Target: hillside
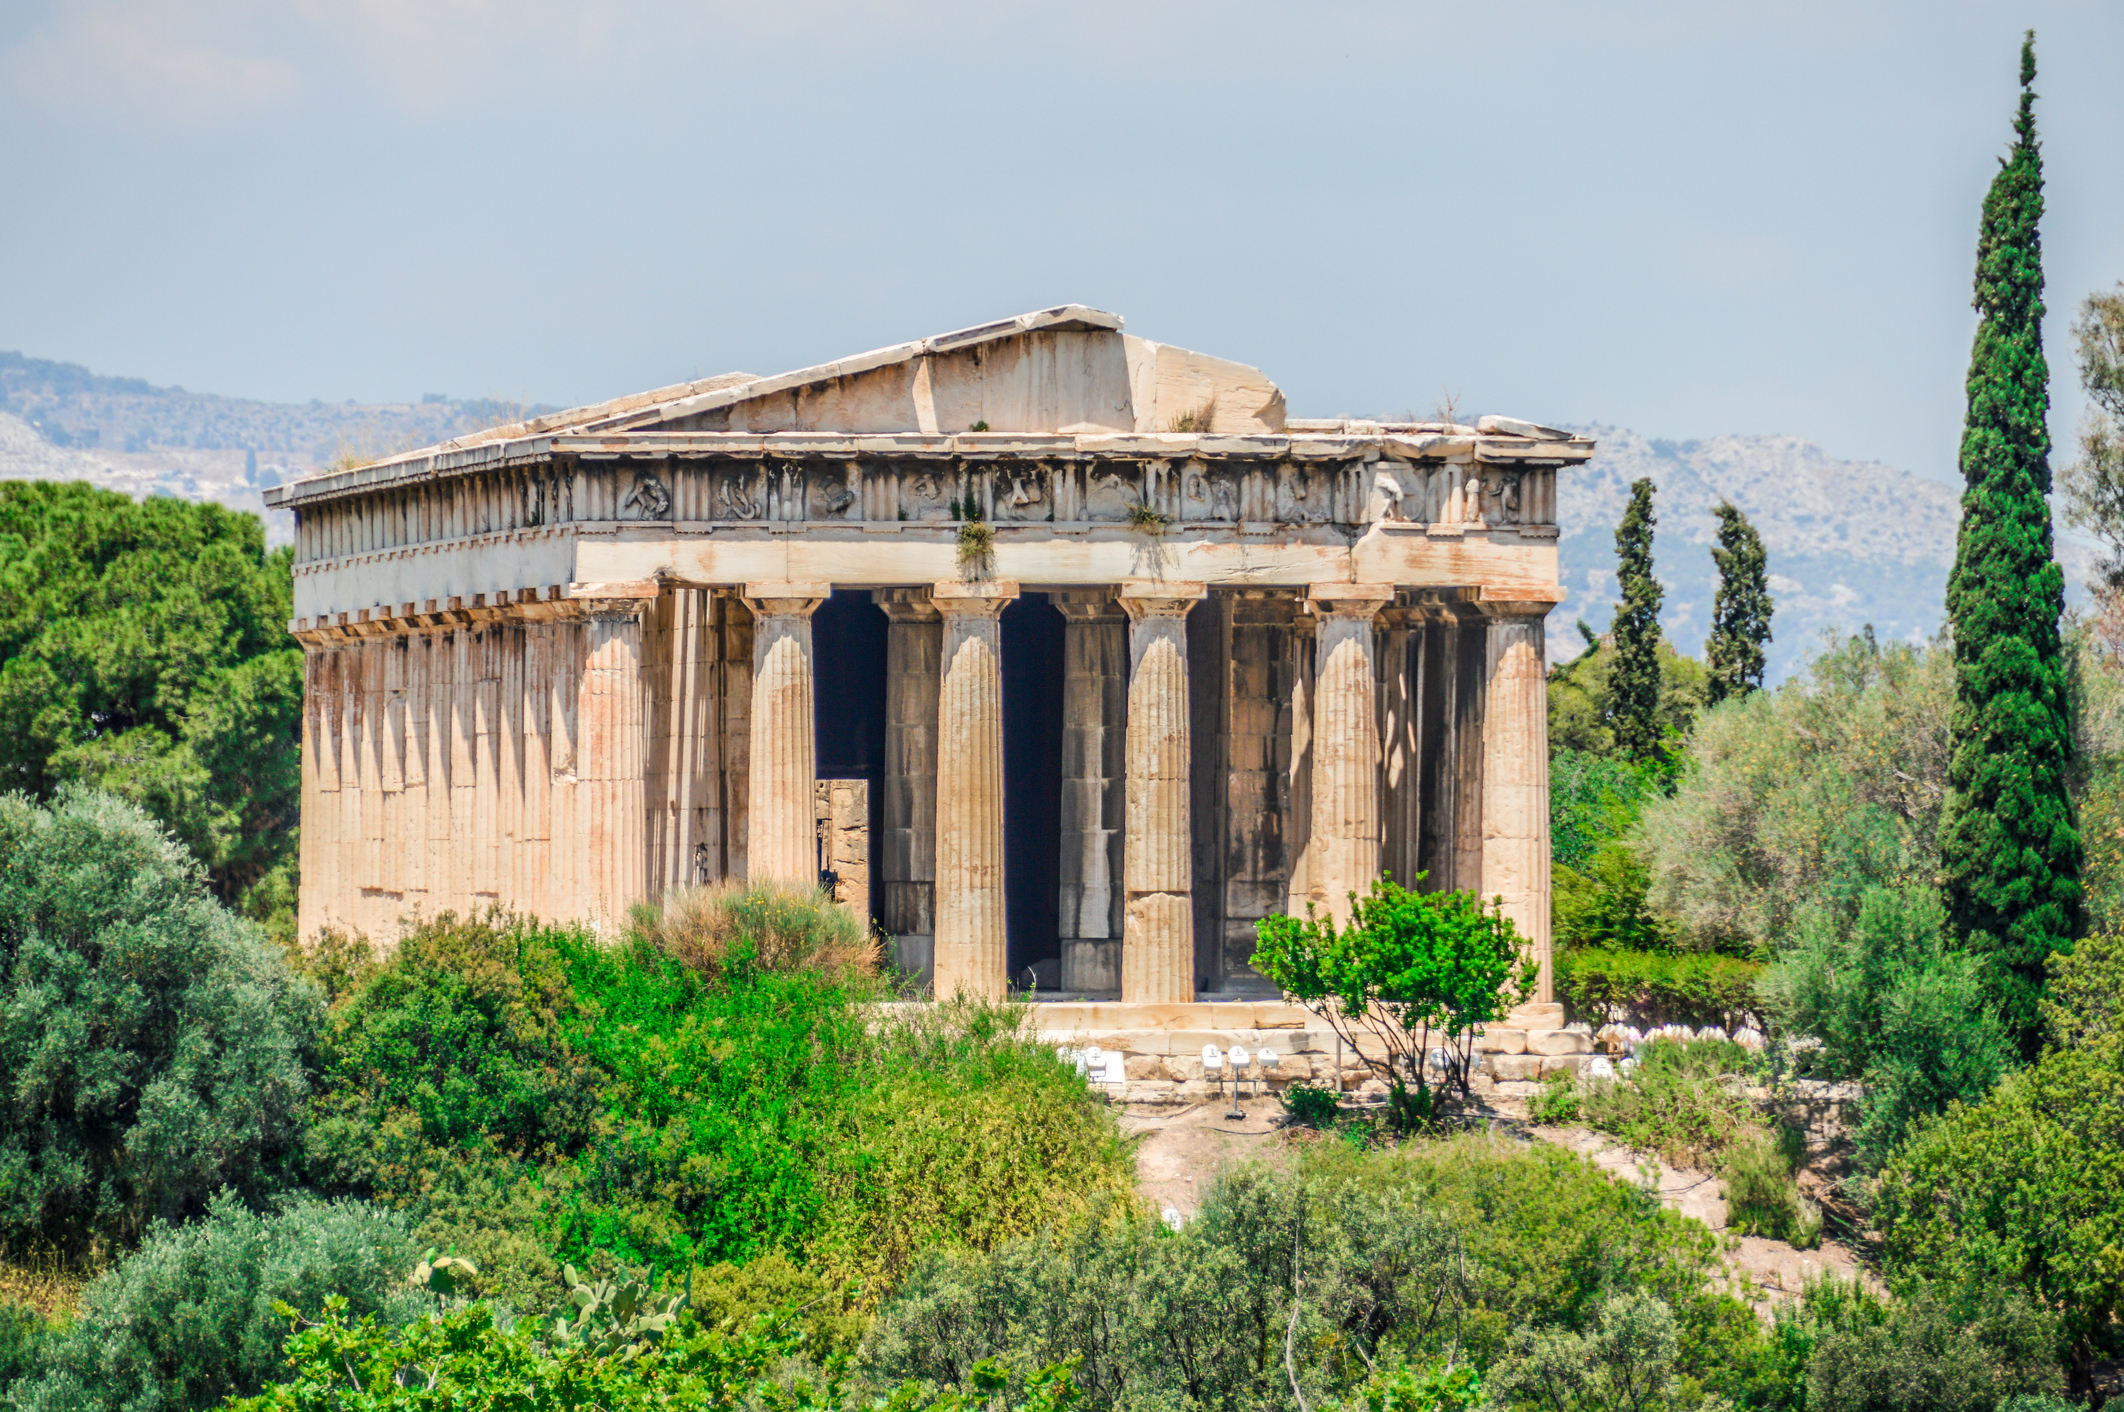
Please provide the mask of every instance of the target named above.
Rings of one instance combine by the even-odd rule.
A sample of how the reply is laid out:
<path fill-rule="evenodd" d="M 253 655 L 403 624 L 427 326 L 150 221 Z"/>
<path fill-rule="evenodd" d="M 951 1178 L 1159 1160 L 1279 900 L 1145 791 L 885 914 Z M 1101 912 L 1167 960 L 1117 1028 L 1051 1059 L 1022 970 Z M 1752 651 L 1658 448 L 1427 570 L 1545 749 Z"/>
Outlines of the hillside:
<path fill-rule="evenodd" d="M 1848 635 L 1870 622 L 1881 639 L 1925 639 L 1939 629 L 1959 514 L 1959 489 L 1875 462 L 1838 461 L 1814 443 L 1786 435 L 1729 436 L 1684 443 L 1651 440 L 1625 428 L 1590 426 L 1575 429 L 1598 439 L 1598 451 L 1583 473 L 1566 477 L 1560 495 L 1562 578 L 1571 596 L 1549 625 L 1552 653 L 1561 658 L 1581 649 L 1576 620 L 1604 629 L 1619 599 L 1614 579 L 1613 532 L 1635 479 L 1648 476 L 1655 482 L 1658 523 L 1654 555 L 1665 594 L 1661 625 L 1684 652 L 1699 652 L 1708 629 L 1717 576 L 1709 551 L 1717 530 L 1713 510 L 1723 497 L 1749 515 L 1767 546 L 1775 611 L 1768 672 L 1773 681 L 1789 673 L 1827 630 Z M 2076 586 L 2087 574 L 2088 551 L 2080 543 L 2061 542 L 2068 586 Z"/>
<path fill-rule="evenodd" d="M 528 408 L 489 399 L 458 400 L 432 393 L 417 404 L 271 403 L 155 386 L 139 379 L 99 376 L 80 366 L 0 352 L 0 479 L 80 479 L 138 496 L 158 493 L 218 502 L 265 515 L 261 491 L 347 457 L 366 457 L 413 447 L 550 408 Z M 284 543 L 293 529 L 288 515 L 268 514 L 269 539 Z"/>

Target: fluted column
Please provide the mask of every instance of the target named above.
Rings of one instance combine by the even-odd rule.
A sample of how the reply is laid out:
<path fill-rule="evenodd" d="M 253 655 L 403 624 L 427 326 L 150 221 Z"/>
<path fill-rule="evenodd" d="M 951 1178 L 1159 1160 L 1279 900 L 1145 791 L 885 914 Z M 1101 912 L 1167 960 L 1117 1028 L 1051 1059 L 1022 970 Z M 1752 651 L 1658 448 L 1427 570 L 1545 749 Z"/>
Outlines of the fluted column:
<path fill-rule="evenodd" d="M 1421 632 L 1420 609 L 1404 605 L 1385 609 L 1379 634 L 1383 796 L 1384 814 L 1381 866 L 1401 885 L 1413 889 L 1420 866 L 1418 861 L 1421 803 L 1418 768 L 1415 689 L 1412 644 Z"/>
<path fill-rule="evenodd" d="M 754 881 L 774 881 L 806 888 L 816 886 L 818 871 L 814 801 L 815 772 L 814 687 L 811 615 L 830 594 L 830 584 L 811 582 L 756 582 L 745 584 L 744 599 L 754 616 L 748 780 L 747 878 Z"/>
<path fill-rule="evenodd" d="M 1312 823 L 1308 848 L 1308 898 L 1340 920 L 1349 916 L 1348 893 L 1366 893 L 1379 870 L 1381 828 L 1380 775 L 1381 752 L 1374 654 L 1374 627 L 1377 614 L 1393 597 L 1392 586 L 1361 584 L 1314 585 L 1308 595 L 1318 625 L 1316 647 L 1312 787 Z"/>
<path fill-rule="evenodd" d="M 1004 881 L 1004 792 L 999 614 L 1019 592 L 1015 581 L 939 582 L 930 597 L 943 619 L 937 748 L 935 931 L 933 992 L 940 1000 L 958 994 L 999 1000 L 1007 991 L 1007 949 Z"/>
<path fill-rule="evenodd" d="M 600 928 L 619 925 L 632 905 L 645 899 L 648 889 L 645 798 L 645 720 L 642 672 L 642 615 L 654 587 L 638 597 L 600 597 L 577 601 L 583 621 L 584 668 L 580 684 L 580 739 L 575 768 L 585 807 L 578 816 L 584 871 L 590 896 L 582 901 Z M 453 830 L 453 846 L 461 847 L 466 834 Z"/>
<path fill-rule="evenodd" d="M 882 926 L 895 940 L 895 964 L 921 985 L 930 981 L 933 965 L 940 665 L 943 627 L 926 588 L 875 589 L 873 599 L 888 618 L 886 704 L 881 850 Z"/>
<path fill-rule="evenodd" d="M 1186 613 L 1207 594 L 1202 583 L 1132 582 L 1122 586 L 1118 600 L 1131 619 L 1126 759 L 1126 842 L 1123 875 L 1126 903 L 1122 961 L 1123 1002 L 1188 1002 L 1195 997 L 1190 790 L 1191 751 Z"/>
<path fill-rule="evenodd" d="M 1120 991 L 1125 906 L 1123 887 L 1126 788 L 1125 739 L 1128 649 L 1126 618 L 1110 593 L 1100 589 L 1049 593 L 1048 601 L 1064 615 L 1063 725 L 1058 917 L 1063 991 L 1076 993 Z"/>
<path fill-rule="evenodd" d="M 1546 1003 L 1555 999 L 1551 928 L 1551 890 L 1544 618 L 1561 596 L 1561 589 L 1484 588 L 1480 606 L 1488 619 L 1487 688 L 1483 730 L 1483 893 L 1500 898 L 1502 910 L 1514 923 L 1541 969 L 1536 1001 Z"/>

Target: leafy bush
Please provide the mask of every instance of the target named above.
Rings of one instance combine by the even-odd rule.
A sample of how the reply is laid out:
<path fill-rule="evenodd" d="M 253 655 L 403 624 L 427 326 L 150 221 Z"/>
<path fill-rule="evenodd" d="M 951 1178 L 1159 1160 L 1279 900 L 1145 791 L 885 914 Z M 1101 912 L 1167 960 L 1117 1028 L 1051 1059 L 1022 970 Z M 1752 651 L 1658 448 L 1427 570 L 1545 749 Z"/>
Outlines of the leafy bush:
<path fill-rule="evenodd" d="M 1555 941 L 1561 947 L 1646 952 L 1672 952 L 1684 939 L 1674 921 L 1655 912 L 1649 902 L 1650 874 L 1631 848 L 1617 841 L 1600 844 L 1585 862 L 1583 871 L 1558 864 L 1552 868 Z"/>
<path fill-rule="evenodd" d="M 2053 1043 L 2059 1046 L 2087 1045 L 2108 1035 L 2124 1033 L 2124 931 L 2093 934 L 2080 939 L 2071 953 L 2052 956 L 2041 1012 Z"/>
<path fill-rule="evenodd" d="M 328 1295 L 341 1296 L 355 1312 L 404 1319 L 415 1313 L 419 1296 L 406 1288 L 406 1275 L 418 1256 L 402 1218 L 362 1203 L 299 1201 L 264 1216 L 225 1196 L 216 1199 L 205 1219 L 185 1227 L 157 1227 L 137 1250 L 89 1288 L 74 1324 L 49 1338 L 41 1352 L 39 1373 L 14 1389 L 13 1412 L 163 1412 L 219 1406 L 228 1396 L 255 1394 L 279 1373 L 288 1323 L 273 1312 L 279 1300 L 316 1309 Z"/>
<path fill-rule="evenodd" d="M 1296 1122 L 1312 1128 L 1323 1129 L 1332 1127 L 1340 1111 L 1341 1095 L 1335 1091 L 1301 1083 L 1289 1086 L 1280 1097 L 1286 1110 Z"/>
<path fill-rule="evenodd" d="M 1819 1246 L 1822 1234 L 1822 1214 L 1802 1197 L 1793 1175 L 1804 1152 L 1797 1130 L 1784 1128 L 1776 1131 L 1759 1130 L 1740 1137 L 1721 1157 L 1716 1165 L 1723 1184 L 1729 1225 L 1741 1234 L 1780 1239 L 1802 1250 Z"/>
<path fill-rule="evenodd" d="M 2096 1356 L 2124 1350 L 2117 1317 L 2124 1312 L 2124 1205 L 2116 1197 L 2124 1187 L 2124 1037 L 2112 1033 L 2081 1047 L 2051 1051 L 2030 1068 L 2009 1076 L 1979 1102 L 1951 1105 L 1944 1117 L 1925 1126 L 1885 1162 L 1874 1185 L 1874 1211 L 1891 1275 L 1909 1287 L 1936 1286 L 1974 1299 L 1990 1289 L 2007 1290 L 2056 1313 L 2071 1359 L 2076 1391 L 2086 1392 Z"/>
<path fill-rule="evenodd" d="M 1950 1102 L 1979 1099 L 2010 1068 L 2012 1054 L 2003 1028 L 1988 1001 L 1976 959 L 1947 949 L 1943 912 L 1936 891 L 1926 888 L 1868 889 L 1851 921 L 1829 908 L 1810 908 L 1799 916 L 1792 945 L 1762 981 L 1764 1001 L 1782 1027 L 1822 1041 L 1809 1063 L 1829 1078 L 1861 1080 L 1867 1087 L 1854 1140 L 1863 1164 L 1874 1167 L 1922 1118 L 1944 1111 Z"/>
<path fill-rule="evenodd" d="M 64 791 L 49 809 L 17 796 L 0 796 L 0 1160 L 0 1247 L 40 1241 L 71 1255 L 132 1243 L 153 1221 L 196 1213 L 219 1186 L 259 1193 L 272 1187 L 299 1146 L 307 1060 L 321 1011 L 315 988 L 291 973 L 278 950 L 208 896 L 199 867 L 138 809 L 106 795 Z"/>
<path fill-rule="evenodd" d="M 1524 1328 L 1516 1332 L 1505 1357 L 1491 1371 L 1489 1387 L 1493 1406 L 1531 1405 L 1566 1412 L 1640 1412 L 1697 1405 L 1702 1399 L 1685 1395 L 1676 1372 L 1678 1344 L 1674 1313 L 1659 1299 L 1637 1294 L 1619 1292 L 1604 1299 L 1583 1331 L 1558 1328 Z"/>
<path fill-rule="evenodd" d="M 1549 736 L 1554 749 L 1603 757 L 1613 756 L 1616 750 L 1612 721 L 1610 676 L 1617 657 L 1610 639 L 1596 636 L 1581 623 L 1580 631 L 1587 641 L 1587 651 L 1551 669 L 1547 690 Z M 1663 638 L 1655 647 L 1660 677 L 1655 722 L 1664 738 L 1675 741 L 1687 735 L 1707 700 L 1708 675 L 1702 663 L 1677 653 Z"/>
<path fill-rule="evenodd" d="M 0 482 L 0 787 L 48 800 L 63 783 L 109 789 L 144 807 L 205 863 L 216 895 L 262 920 L 279 904 L 293 860 L 298 808 L 302 653 L 285 633 L 292 610 L 291 549 L 267 552 L 260 520 L 219 506 L 155 496 L 142 501 L 89 485 Z"/>
<path fill-rule="evenodd" d="M 1560 867 L 1584 869 L 1602 845 L 1626 835 L 1647 802 L 1661 794 L 1672 779 L 1672 770 L 1616 756 L 1560 747 L 1552 750 L 1550 762 L 1550 812 L 1552 860 Z"/>
<path fill-rule="evenodd" d="M 1538 1124 L 1562 1126 L 1578 1123 L 1582 1117 L 1579 1100 L 1580 1082 L 1578 1075 L 1568 1071 L 1557 1070 L 1543 1074 L 1538 1090 L 1528 1098 L 1530 1120 Z"/>
<path fill-rule="evenodd" d="M 1589 1082 L 1580 1096 L 1579 1108 L 1587 1125 L 1616 1136 L 1636 1150 L 1658 1154 L 1676 1166 L 1705 1167 L 1758 1126 L 1754 1108 L 1739 1089 L 1753 1068 L 1753 1055 L 1726 1040 L 1661 1040 L 1639 1047 L 1637 1067 L 1626 1079 Z"/>
<path fill-rule="evenodd" d="M 873 974 L 879 969 L 879 945 L 862 920 L 815 889 L 801 889 L 778 883 L 725 882 L 667 892 L 658 908 L 644 909 L 640 931 L 668 954 L 706 976 L 715 977 L 732 967 L 754 966 L 775 971 L 811 970 L 835 973 Z"/>
<path fill-rule="evenodd" d="M 33 1371 L 47 1332 L 46 1324 L 32 1308 L 10 1301 L 0 1301 L 0 1399 L 4 1399 L 10 1388 Z"/>
<path fill-rule="evenodd" d="M 1700 717 L 1674 795 L 1648 802 L 1632 840 L 1652 874 L 1651 903 L 1698 941 L 1744 954 L 1771 955 L 1801 907 L 1811 904 L 1853 909 L 1867 887 L 1930 886 L 1938 865 L 1937 833 L 1953 690 L 1951 652 L 1855 638 L 1813 656 L 1804 672 L 1777 688 L 1720 704 Z"/>
<path fill-rule="evenodd" d="M 835 1284 L 856 1282 L 873 1301 L 923 1244 L 947 1236 L 981 1242 L 1005 1237 L 1131 1184 L 1133 1163 L 1109 1116 L 1077 1076 L 1024 1026 L 1022 1007 L 941 1006 L 898 1021 L 871 1007 L 883 988 L 875 978 L 727 964 L 713 981 L 644 938 L 604 947 L 585 934 L 508 918 L 450 919 L 415 930 L 394 958 L 357 980 L 333 1010 L 311 1150 L 314 1178 L 329 1190 L 370 1197 L 413 1214 L 420 1240 L 464 1254 L 480 1266 L 479 1291 L 527 1306 L 549 1297 L 562 1260 L 602 1278 L 624 1267 L 741 1263 L 770 1250 L 799 1254 Z"/>
<path fill-rule="evenodd" d="M 527 1322 L 508 1325 L 482 1302 L 395 1329 L 349 1320 L 344 1305 L 332 1300 L 320 1319 L 288 1340 L 292 1378 L 254 1398 L 230 1404 L 231 1412 L 339 1412 L 354 1405 L 373 1412 L 449 1408 L 493 1412 L 523 1408 L 601 1409 L 605 1412 L 718 1412 L 747 1407 L 794 1407 L 823 1412 L 1061 1412 L 1075 1397 L 1067 1365 L 1032 1372 L 1021 1399 L 998 1398 L 1009 1377 L 994 1365 L 977 1370 L 972 1396 L 931 1396 L 909 1386 L 871 1404 L 854 1398 L 839 1375 L 830 1371 L 820 1383 L 783 1373 L 803 1345 L 796 1333 L 767 1319 L 710 1328 L 689 1315 L 651 1349 L 631 1355 L 542 1341 Z"/>
<path fill-rule="evenodd" d="M 1571 949 L 1556 954 L 1556 990 L 1572 1018 L 1598 1026 L 1608 1023 L 1715 1025 L 1732 1031 L 1744 1024 L 1762 1027 L 1765 1019 L 1757 987 L 1765 969 L 1760 963 L 1727 956 L 1697 953 L 1664 954 L 1603 949 Z"/>
<path fill-rule="evenodd" d="M 1279 915 L 1262 919 L 1252 964 L 1262 975 L 1328 1021 L 1356 1054 L 1384 1053 L 1374 1064 L 1390 1087 L 1390 1108 L 1398 1125 L 1410 1127 L 1430 1119 L 1430 1103 L 1425 1054 L 1435 1043 L 1450 1055 L 1455 1079 L 1466 1092 L 1474 1028 L 1500 1018 L 1531 993 L 1538 967 L 1523 956 L 1521 938 L 1499 907 L 1486 908 L 1474 893 L 1414 893 L 1381 876 L 1363 899 L 1351 894 L 1352 913 L 1347 926 L 1317 914 L 1309 903 L 1305 919 Z M 1372 1042 L 1360 1047 L 1359 1032 Z M 1417 1093 L 1406 1092 L 1412 1078 Z"/>
<path fill-rule="evenodd" d="M 2052 1321 L 2031 1305 L 2017 1302 L 1996 1304 L 1978 1319 L 1963 1318 L 1937 1300 L 1924 1299 L 1882 1310 L 1876 1319 L 1858 1319 L 1821 1331 L 1808 1362 L 1806 1386 L 1808 1412 L 1995 1412 L 2021 1398 L 2042 1398 L 2062 1390 Z"/>

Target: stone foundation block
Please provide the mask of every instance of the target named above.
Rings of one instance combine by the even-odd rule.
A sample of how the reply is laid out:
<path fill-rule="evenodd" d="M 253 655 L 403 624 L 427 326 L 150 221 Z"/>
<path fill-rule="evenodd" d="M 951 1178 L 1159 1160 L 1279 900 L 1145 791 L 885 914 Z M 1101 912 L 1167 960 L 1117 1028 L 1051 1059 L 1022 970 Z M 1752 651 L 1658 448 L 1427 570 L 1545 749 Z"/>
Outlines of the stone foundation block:
<path fill-rule="evenodd" d="M 1477 1039 L 1476 1047 L 1479 1052 L 1513 1055 L 1526 1053 L 1529 1035 L 1524 1030 L 1505 1027 L 1486 1027 Z"/>
<path fill-rule="evenodd" d="M 1485 1068 L 1498 1081 L 1521 1081 L 1539 1079 L 1544 1057 L 1537 1055 L 1494 1055 L 1487 1060 Z"/>
<path fill-rule="evenodd" d="M 1591 1058 L 1587 1055 L 1569 1054 L 1543 1057 L 1541 1063 L 1541 1072 L 1544 1076 L 1556 1073 L 1580 1073 Z"/>
<path fill-rule="evenodd" d="M 1508 1024 L 1528 1030 L 1560 1030 L 1566 1021 L 1564 1006 L 1556 1002 L 1531 1002 L 1515 1008 L 1506 1020 Z"/>
<path fill-rule="evenodd" d="M 1159 1056 L 1147 1054 L 1128 1053 L 1123 1061 L 1128 1080 L 1135 1081 L 1157 1079 L 1161 1080 L 1168 1077 L 1165 1060 Z"/>
<path fill-rule="evenodd" d="M 1591 1036 L 1560 1030 L 1530 1033 L 1527 1037 L 1526 1053 L 1546 1056 L 1577 1055 L 1591 1054 L 1592 1050 Z"/>

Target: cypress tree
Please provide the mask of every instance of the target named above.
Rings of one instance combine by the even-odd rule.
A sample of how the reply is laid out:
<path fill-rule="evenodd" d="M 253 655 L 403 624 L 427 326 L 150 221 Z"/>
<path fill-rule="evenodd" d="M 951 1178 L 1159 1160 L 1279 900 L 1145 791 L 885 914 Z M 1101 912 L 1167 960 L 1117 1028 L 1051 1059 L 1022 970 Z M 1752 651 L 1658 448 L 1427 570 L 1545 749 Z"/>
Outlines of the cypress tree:
<path fill-rule="evenodd" d="M 1643 477 L 1632 484 L 1630 501 L 1615 536 L 1622 601 L 1612 621 L 1615 655 L 1608 682 L 1608 719 L 1618 750 L 1635 758 L 1650 759 L 1662 743 L 1657 718 L 1660 678 L 1657 650 L 1660 640 L 1659 614 L 1664 594 L 1653 574 L 1652 544 L 1656 519 L 1652 506 L 1653 483 Z"/>
<path fill-rule="evenodd" d="M 1765 671 L 1764 645 L 1771 640 L 1772 601 L 1767 586 L 1766 554 L 1759 536 L 1744 514 L 1731 504 L 1723 501 L 1716 509 L 1720 527 L 1712 554 L 1719 573 L 1719 585 L 1714 602 L 1712 627 L 1707 645 L 1709 705 L 1760 689 Z"/>
<path fill-rule="evenodd" d="M 2047 955 L 2070 950 L 2081 923 L 2081 843 L 2066 783 L 2073 751 L 2060 627 L 2064 582 L 2053 552 L 2047 429 L 2047 370 L 2040 339 L 2043 279 L 2040 260 L 2041 166 L 2033 113 L 2033 31 L 2024 43 L 2015 141 L 1984 201 L 1974 289 L 1980 319 L 1967 381 L 1967 411 L 1959 461 L 1966 481 L 1956 558 L 1946 593 L 1956 675 L 1948 781 L 1941 827 L 1943 891 L 1951 929 L 1960 944 L 1986 961 L 1988 985 L 2008 1026 L 2031 1058 L 2041 1043 L 2037 1007 Z"/>

